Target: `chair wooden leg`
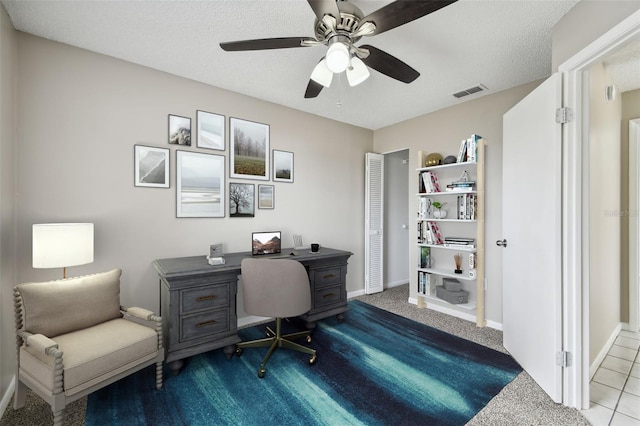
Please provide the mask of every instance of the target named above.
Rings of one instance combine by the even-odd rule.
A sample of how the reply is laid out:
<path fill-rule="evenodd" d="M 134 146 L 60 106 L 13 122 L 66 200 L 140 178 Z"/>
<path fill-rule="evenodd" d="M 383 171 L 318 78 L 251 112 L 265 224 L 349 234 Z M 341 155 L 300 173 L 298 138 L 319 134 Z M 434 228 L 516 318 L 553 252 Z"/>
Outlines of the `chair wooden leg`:
<path fill-rule="evenodd" d="M 18 379 L 16 383 L 14 395 L 14 409 L 19 409 L 25 406 L 26 398 L 26 385 Z"/>
<path fill-rule="evenodd" d="M 163 384 L 163 362 L 159 360 L 156 364 L 156 389 L 159 390 L 162 388 Z"/>

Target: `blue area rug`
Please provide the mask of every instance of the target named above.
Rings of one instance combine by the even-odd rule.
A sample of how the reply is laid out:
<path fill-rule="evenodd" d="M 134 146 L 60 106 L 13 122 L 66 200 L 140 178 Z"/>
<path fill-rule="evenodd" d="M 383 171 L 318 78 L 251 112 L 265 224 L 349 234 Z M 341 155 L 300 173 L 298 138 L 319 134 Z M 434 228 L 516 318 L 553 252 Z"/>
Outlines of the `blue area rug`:
<path fill-rule="evenodd" d="M 163 390 L 155 391 L 155 367 L 145 369 L 89 396 L 86 415 L 86 425 L 308 425 L 463 425 L 482 409 L 500 390 L 521 372 L 521 368 L 510 356 L 358 301 L 351 301 L 343 324 L 332 318 L 318 322 L 311 346 L 318 350 L 318 362 L 309 367 L 308 355 L 286 350 L 278 350 L 267 364 L 265 379 L 257 378 L 257 369 L 267 348 L 245 349 L 242 356 L 227 360 L 221 349 L 190 358 L 178 377 L 171 375 L 166 367 Z M 241 330 L 240 337 L 244 340 L 264 338 L 264 325 Z"/>

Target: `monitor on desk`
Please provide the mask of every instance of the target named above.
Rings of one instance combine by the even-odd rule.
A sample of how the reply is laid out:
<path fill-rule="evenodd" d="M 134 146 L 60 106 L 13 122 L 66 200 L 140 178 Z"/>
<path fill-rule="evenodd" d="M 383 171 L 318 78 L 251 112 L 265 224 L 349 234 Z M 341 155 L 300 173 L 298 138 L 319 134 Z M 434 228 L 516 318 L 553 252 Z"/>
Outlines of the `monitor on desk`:
<path fill-rule="evenodd" d="M 272 231 L 268 232 L 252 232 L 252 256 L 281 253 L 281 231 Z"/>

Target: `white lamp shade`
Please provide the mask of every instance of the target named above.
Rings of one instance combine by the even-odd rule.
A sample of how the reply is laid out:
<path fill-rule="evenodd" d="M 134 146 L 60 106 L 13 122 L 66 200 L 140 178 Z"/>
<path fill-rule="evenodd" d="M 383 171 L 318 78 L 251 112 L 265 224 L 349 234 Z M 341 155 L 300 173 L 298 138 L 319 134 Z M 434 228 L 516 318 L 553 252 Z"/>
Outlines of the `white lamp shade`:
<path fill-rule="evenodd" d="M 93 262 L 94 258 L 94 223 L 52 223 L 50 224 L 34 224 L 32 229 L 33 233 L 32 248 L 34 268 L 55 268 L 82 265 Z"/>
<path fill-rule="evenodd" d="M 328 68 L 325 58 L 323 58 L 316 66 L 313 71 L 311 75 L 311 79 L 327 88 L 330 87 L 332 80 L 333 76 L 333 72 Z"/>
<path fill-rule="evenodd" d="M 354 56 L 351 60 L 351 65 L 346 71 L 348 81 L 350 86 L 355 86 L 365 81 L 370 75 L 370 73 L 367 67 L 362 60 Z"/>
<path fill-rule="evenodd" d="M 340 73 L 346 70 L 349 64 L 350 55 L 347 47 L 344 43 L 340 42 L 334 42 L 329 48 L 326 56 L 326 60 L 328 68 L 334 73 Z"/>

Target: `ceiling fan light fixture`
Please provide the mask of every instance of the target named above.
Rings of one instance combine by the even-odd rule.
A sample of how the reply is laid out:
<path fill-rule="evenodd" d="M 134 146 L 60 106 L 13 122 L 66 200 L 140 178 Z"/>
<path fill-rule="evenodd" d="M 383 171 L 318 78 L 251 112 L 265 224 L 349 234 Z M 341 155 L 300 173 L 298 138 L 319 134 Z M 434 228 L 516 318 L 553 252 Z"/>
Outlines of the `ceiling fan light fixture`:
<path fill-rule="evenodd" d="M 324 57 L 316 66 L 313 71 L 311 75 L 311 79 L 325 87 L 330 87 L 332 80 L 333 76 L 333 72 L 327 67 L 327 63 Z"/>
<path fill-rule="evenodd" d="M 346 70 L 349 64 L 350 56 L 348 47 L 342 42 L 338 41 L 332 43 L 328 50 L 326 57 L 326 62 L 328 69 L 335 73 L 340 73 Z"/>
<path fill-rule="evenodd" d="M 351 60 L 351 64 L 346 71 L 348 82 L 351 87 L 355 86 L 365 81 L 370 75 L 370 73 L 367 67 L 362 60 L 354 56 Z"/>

